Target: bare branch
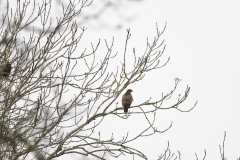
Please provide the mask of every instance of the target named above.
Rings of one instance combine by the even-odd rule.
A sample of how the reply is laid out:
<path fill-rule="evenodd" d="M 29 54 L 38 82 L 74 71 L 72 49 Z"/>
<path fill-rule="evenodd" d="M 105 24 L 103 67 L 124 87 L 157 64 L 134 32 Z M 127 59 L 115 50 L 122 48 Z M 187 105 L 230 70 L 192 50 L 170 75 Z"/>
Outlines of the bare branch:
<path fill-rule="evenodd" d="M 140 103 L 131 107 L 131 112 L 125 116 L 123 112 L 123 107 L 117 102 L 124 90 L 134 83 L 144 80 L 147 73 L 164 67 L 169 62 L 170 58 L 162 61 L 166 46 L 164 40 L 160 40 L 166 28 L 166 23 L 161 32 L 156 23 L 156 35 L 151 43 L 147 38 L 146 50 L 141 54 L 136 54 L 133 48 L 133 54 L 129 54 L 129 46 L 131 35 L 130 29 L 127 29 L 125 44 L 123 53 L 114 51 L 115 38 L 102 42 L 99 38 L 98 42 L 89 44 L 90 48 L 83 46 L 82 41 L 87 28 L 76 23 L 85 8 L 92 4 L 92 0 L 70 0 L 61 4 L 61 13 L 55 14 L 55 4 L 52 0 L 35 1 L 26 0 L 17 2 L 16 7 L 7 1 L 4 5 L 6 9 L 2 11 L 2 23 L 0 27 L 0 106 L 0 152 L 4 159 L 51 159 L 73 153 L 83 156 L 92 156 L 98 159 L 104 159 L 108 156 L 117 157 L 128 154 L 142 158 L 147 159 L 145 152 L 129 146 L 130 142 L 156 134 L 165 132 L 172 127 L 172 121 L 167 128 L 160 130 L 155 126 L 156 114 L 159 110 L 175 109 L 181 112 L 189 112 L 196 106 L 197 101 L 190 110 L 183 110 L 180 106 L 187 98 L 191 88 L 187 86 L 185 92 L 169 105 L 165 105 L 165 101 L 170 100 L 174 94 L 181 80 L 176 78 L 172 89 L 167 93 L 161 93 L 155 101 L 148 97 Z M 114 135 L 104 139 L 98 131 L 102 122 L 110 115 L 114 116 L 122 120 L 126 120 L 134 114 L 140 114 L 147 123 L 139 133 L 129 136 L 128 132 L 119 139 L 115 138 Z M 3 76 L 6 70 L 5 65 L 11 63 L 11 68 L 7 76 Z M 130 57 L 134 58 L 134 63 L 129 62 Z M 101 45 L 105 45 L 105 49 L 100 50 Z M 163 156 L 167 157 L 167 150 Z M 111 62 L 115 64 L 110 66 Z"/>

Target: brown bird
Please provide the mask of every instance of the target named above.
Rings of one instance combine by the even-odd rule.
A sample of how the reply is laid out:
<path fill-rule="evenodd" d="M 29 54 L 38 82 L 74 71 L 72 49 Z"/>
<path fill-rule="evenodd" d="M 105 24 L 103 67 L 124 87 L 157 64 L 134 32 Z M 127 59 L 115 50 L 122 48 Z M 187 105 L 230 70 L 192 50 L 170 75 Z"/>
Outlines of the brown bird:
<path fill-rule="evenodd" d="M 128 107 L 129 109 L 133 100 L 133 98 L 131 94 L 131 92 L 134 92 L 130 89 L 128 89 L 124 95 L 122 97 L 122 105 L 124 108 L 124 113 L 127 113 L 128 111 Z"/>
<path fill-rule="evenodd" d="M 2 76 L 6 78 L 7 77 L 8 77 L 10 73 L 12 68 L 10 62 L 6 62 L 8 63 L 5 65 L 3 69 Z"/>

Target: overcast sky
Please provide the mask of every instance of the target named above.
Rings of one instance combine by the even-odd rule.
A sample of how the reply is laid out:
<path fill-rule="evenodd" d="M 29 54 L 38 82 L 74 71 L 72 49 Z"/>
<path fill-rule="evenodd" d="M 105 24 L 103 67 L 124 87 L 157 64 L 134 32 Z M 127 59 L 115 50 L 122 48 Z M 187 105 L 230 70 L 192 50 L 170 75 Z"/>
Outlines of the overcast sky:
<path fill-rule="evenodd" d="M 144 52 L 144 47 L 146 43 L 146 37 L 152 39 L 156 32 L 155 28 L 157 22 L 161 30 L 167 21 L 167 28 L 162 38 L 165 39 L 167 47 L 163 57 L 163 61 L 170 57 L 172 58 L 166 67 L 148 74 L 144 80 L 138 84 L 133 84 L 132 87 L 134 100 L 133 105 L 142 102 L 142 99 L 156 96 L 171 89 L 174 83 L 174 78 L 178 77 L 182 80 L 179 87 L 178 93 L 184 93 L 187 84 L 191 87 L 190 95 L 185 103 L 181 105 L 181 109 L 186 110 L 192 107 L 196 100 L 198 103 L 196 108 L 188 113 L 182 113 L 175 110 L 163 111 L 158 112 L 157 116 L 157 125 L 161 129 L 165 129 L 173 120 L 173 125 L 170 130 L 162 134 L 157 134 L 151 137 L 141 139 L 131 145 L 138 148 L 146 154 L 150 160 L 157 159 L 157 156 L 164 151 L 168 140 L 170 143 L 170 148 L 172 152 L 180 151 L 182 160 L 191 159 L 195 159 L 195 152 L 201 160 L 204 154 L 204 148 L 207 152 L 206 160 L 220 159 L 219 148 L 218 144 L 222 144 L 224 133 L 226 130 L 225 154 L 228 159 L 237 159 L 240 155 L 240 96 L 239 98 L 240 87 L 240 1 L 234 0 L 213 0 L 203 1 L 181 0 L 164 1 L 160 0 L 148 0 L 138 3 L 127 2 L 122 5 L 120 15 L 114 15 L 114 10 L 110 10 L 101 17 L 106 23 L 111 24 L 122 23 L 122 30 L 108 29 L 96 29 L 98 24 L 93 25 L 89 24 L 86 36 L 94 34 L 89 41 L 94 41 L 107 39 L 110 41 L 113 36 L 115 37 L 115 50 L 122 51 L 126 33 L 126 28 L 131 28 L 132 34 L 130 41 L 132 45 L 140 55 Z M 121 137 L 128 131 L 131 133 L 137 133 L 142 117 L 133 115 L 128 119 L 124 120 L 114 117 L 107 118 L 102 126 L 105 130 L 109 125 L 113 126 L 109 132 L 113 133 L 117 136 Z M 123 20 L 124 15 L 132 15 L 136 19 L 129 21 Z M 120 160 L 130 159 L 130 157 L 120 156 Z"/>
<path fill-rule="evenodd" d="M 84 42 L 80 43 L 90 46 L 90 42 L 97 43 L 100 38 L 104 48 L 104 39 L 111 42 L 113 36 L 115 40 L 114 50 L 122 54 L 126 36 L 126 29 L 130 27 L 132 35 L 130 39 L 129 52 L 135 47 L 137 55 L 141 56 L 145 50 L 147 36 L 152 41 L 156 33 L 156 22 L 161 31 L 167 21 L 167 27 L 165 32 L 162 36 L 167 47 L 161 60 L 164 62 L 170 57 L 171 59 L 167 66 L 159 70 L 154 71 L 146 75 L 143 81 L 133 84 L 129 87 L 133 90 L 133 96 L 134 100 L 132 105 L 137 105 L 150 98 L 155 99 L 163 94 L 168 92 L 174 87 L 174 80 L 176 77 L 182 79 L 176 92 L 177 95 L 184 92 L 187 85 L 191 87 L 190 94 L 187 100 L 179 107 L 183 110 L 189 110 L 197 100 L 198 102 L 197 106 L 189 113 L 183 113 L 176 110 L 162 110 L 157 112 L 157 121 L 155 126 L 164 131 L 173 121 L 173 126 L 165 133 L 139 139 L 130 145 L 146 154 L 149 160 L 153 160 L 157 159 L 159 154 L 164 152 L 168 141 L 170 142 L 170 148 L 172 152 L 180 151 L 182 160 L 190 160 L 195 159 L 195 152 L 201 160 L 206 148 L 207 154 L 205 160 L 213 160 L 220 159 L 219 148 L 219 144 L 222 144 L 224 133 L 226 130 L 225 154 L 227 158 L 233 160 L 240 157 L 240 96 L 239 98 L 240 87 L 240 1 L 236 0 L 201 0 L 196 1 L 190 0 L 146 0 L 142 2 L 124 2 L 119 9 L 117 13 L 115 9 L 110 9 L 101 16 L 100 20 L 105 23 L 100 24 L 94 20 L 90 21 L 84 25 L 88 28 L 84 36 Z M 105 118 L 99 130 L 102 137 L 110 138 L 113 132 L 115 138 L 119 140 L 129 132 L 130 136 L 134 136 L 144 128 L 144 116 L 134 115 L 125 120 L 115 116 L 110 116 Z M 133 156 L 120 156 L 119 160 L 131 159 Z M 117 25 L 120 29 L 115 29 L 108 27 Z M 95 0 L 92 9 L 100 2 Z M 120 105 L 121 95 L 118 101 Z M 140 160 L 136 156 L 134 160 Z M 106 159 L 115 159 L 109 157 Z M 177 99 L 173 98 L 172 102 Z"/>

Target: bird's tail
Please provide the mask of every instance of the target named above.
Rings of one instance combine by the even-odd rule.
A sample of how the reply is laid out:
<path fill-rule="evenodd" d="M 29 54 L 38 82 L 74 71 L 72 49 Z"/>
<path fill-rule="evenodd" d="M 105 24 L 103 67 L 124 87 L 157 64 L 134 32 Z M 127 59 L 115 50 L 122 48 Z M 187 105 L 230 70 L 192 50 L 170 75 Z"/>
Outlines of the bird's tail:
<path fill-rule="evenodd" d="M 130 107 L 124 107 L 124 113 L 127 113 L 128 112 L 128 108 Z"/>

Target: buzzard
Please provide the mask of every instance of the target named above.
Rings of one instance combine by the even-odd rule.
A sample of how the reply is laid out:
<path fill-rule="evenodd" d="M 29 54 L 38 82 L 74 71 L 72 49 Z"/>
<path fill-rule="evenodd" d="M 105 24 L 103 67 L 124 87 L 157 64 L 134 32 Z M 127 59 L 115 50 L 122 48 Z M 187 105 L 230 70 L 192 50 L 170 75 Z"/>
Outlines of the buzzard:
<path fill-rule="evenodd" d="M 10 73 L 12 68 L 10 62 L 6 62 L 8 63 L 4 66 L 2 76 L 6 78 L 7 77 L 8 77 Z"/>
<path fill-rule="evenodd" d="M 128 107 L 129 109 L 133 100 L 131 93 L 132 92 L 134 92 L 130 89 L 128 89 L 124 95 L 122 97 L 122 105 L 124 108 L 124 113 L 127 113 L 128 111 Z"/>

